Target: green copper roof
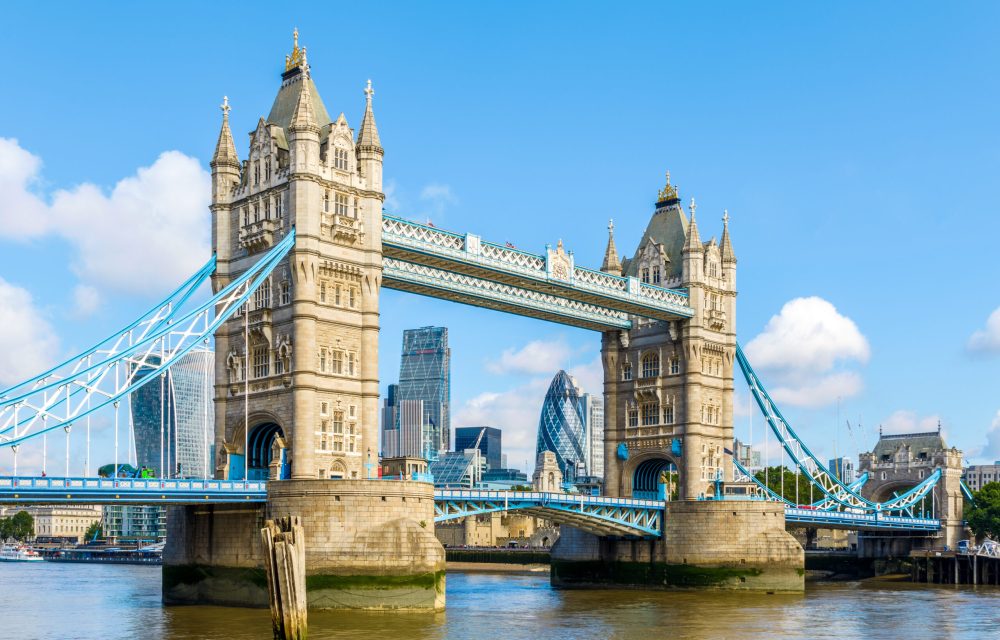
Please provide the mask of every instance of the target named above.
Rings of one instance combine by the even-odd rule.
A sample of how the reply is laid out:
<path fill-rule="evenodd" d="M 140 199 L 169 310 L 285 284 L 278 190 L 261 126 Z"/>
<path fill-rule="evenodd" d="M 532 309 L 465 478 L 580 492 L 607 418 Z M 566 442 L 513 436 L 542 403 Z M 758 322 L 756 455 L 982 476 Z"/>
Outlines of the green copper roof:
<path fill-rule="evenodd" d="M 290 125 L 302 86 L 303 77 L 309 83 L 310 95 L 310 102 L 317 126 L 322 130 L 332 123 L 324 104 L 313 81 L 310 76 L 306 76 L 300 72 L 285 80 L 277 95 L 267 118 L 268 122 L 279 126 L 286 131 Z"/>

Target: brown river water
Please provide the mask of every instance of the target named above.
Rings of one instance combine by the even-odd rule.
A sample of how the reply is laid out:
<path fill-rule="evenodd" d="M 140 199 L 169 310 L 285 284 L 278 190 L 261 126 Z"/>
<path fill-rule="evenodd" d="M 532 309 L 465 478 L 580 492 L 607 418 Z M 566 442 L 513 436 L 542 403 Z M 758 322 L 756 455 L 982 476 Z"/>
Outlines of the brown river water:
<path fill-rule="evenodd" d="M 336 612 L 309 614 L 309 640 L 352 638 L 405 640 L 482 638 L 580 640 L 610 638 L 721 638 L 728 640 L 751 638 L 887 638 L 924 639 L 979 638 L 1000 640 L 1000 588 L 933 586 L 877 581 L 808 584 L 802 596 L 685 591 L 659 592 L 614 590 L 570 591 L 551 589 L 547 574 L 474 573 L 454 572 L 447 577 L 447 612 L 439 614 L 403 614 Z M 40 563 L 34 564 L 0 563 L 0 638 L 108 640 L 271 639 L 268 611 L 212 607 L 164 607 L 160 604 L 159 567 Z"/>

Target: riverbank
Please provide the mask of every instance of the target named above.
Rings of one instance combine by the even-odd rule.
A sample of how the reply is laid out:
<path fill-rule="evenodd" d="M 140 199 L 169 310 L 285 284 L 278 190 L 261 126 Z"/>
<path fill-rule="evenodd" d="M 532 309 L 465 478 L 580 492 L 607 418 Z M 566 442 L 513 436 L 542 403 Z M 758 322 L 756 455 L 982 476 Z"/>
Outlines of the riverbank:
<path fill-rule="evenodd" d="M 446 566 L 446 572 L 479 573 L 535 574 L 543 574 L 548 575 L 550 568 L 549 564 L 522 564 L 477 562 L 447 561 Z"/>

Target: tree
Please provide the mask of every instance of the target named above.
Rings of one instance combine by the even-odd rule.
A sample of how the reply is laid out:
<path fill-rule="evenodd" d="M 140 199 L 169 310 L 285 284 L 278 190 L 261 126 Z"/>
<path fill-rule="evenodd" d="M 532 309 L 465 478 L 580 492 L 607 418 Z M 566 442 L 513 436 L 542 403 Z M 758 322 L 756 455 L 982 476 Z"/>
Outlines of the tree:
<path fill-rule="evenodd" d="M 33 536 L 34 532 L 34 521 L 33 516 L 24 510 L 20 511 L 11 518 L 11 536 L 18 540 L 25 540 Z"/>
<path fill-rule="evenodd" d="M 977 537 L 985 536 L 996 540 L 1000 539 L 1000 482 L 990 482 L 974 493 L 975 504 L 966 511 L 966 519 L 969 527 Z"/>
<path fill-rule="evenodd" d="M 782 466 L 767 467 L 766 476 L 763 470 L 756 473 L 755 476 L 761 483 L 765 483 L 775 493 L 783 497 L 790 502 L 798 504 L 809 504 L 825 497 L 820 490 L 813 488 L 807 476 L 801 473 L 797 474 Z M 798 484 L 798 489 L 796 492 L 796 484 Z"/>
<path fill-rule="evenodd" d="M 95 521 L 89 526 L 84 535 L 84 541 L 88 542 L 95 539 L 100 536 L 102 529 L 101 525 L 101 521 L 97 520 L 99 521 Z"/>

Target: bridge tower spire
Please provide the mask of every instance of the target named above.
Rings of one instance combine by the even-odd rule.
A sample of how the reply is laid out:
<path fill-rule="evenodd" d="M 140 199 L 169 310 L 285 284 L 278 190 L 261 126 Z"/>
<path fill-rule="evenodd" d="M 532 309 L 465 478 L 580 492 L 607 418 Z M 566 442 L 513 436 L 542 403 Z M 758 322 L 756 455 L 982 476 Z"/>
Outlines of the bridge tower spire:
<path fill-rule="evenodd" d="M 362 177 L 365 178 L 370 188 L 381 191 L 382 185 L 382 160 L 384 153 L 381 145 L 373 111 L 372 101 L 375 92 L 369 79 L 364 90 L 366 101 L 366 106 L 356 142 L 357 155 Z"/>
<path fill-rule="evenodd" d="M 612 218 L 608 225 L 608 241 L 603 262 L 601 267 L 601 271 L 615 275 L 621 275 L 621 264 L 619 260 L 617 251 L 614 240 L 614 223 Z"/>

